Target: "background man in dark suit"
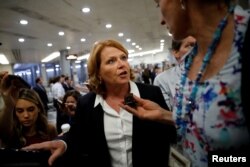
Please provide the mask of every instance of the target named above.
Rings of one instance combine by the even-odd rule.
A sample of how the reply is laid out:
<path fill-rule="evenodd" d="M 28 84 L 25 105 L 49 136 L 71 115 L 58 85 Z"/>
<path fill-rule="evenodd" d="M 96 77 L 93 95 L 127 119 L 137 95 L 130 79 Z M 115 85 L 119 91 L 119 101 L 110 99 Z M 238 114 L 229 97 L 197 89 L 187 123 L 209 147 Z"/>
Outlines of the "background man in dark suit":
<path fill-rule="evenodd" d="M 67 91 L 74 90 L 73 86 L 72 88 L 72 80 L 67 76 L 66 75 L 64 82 L 62 84 L 66 94 Z"/>
<path fill-rule="evenodd" d="M 33 88 L 38 94 L 43 103 L 44 107 L 46 111 L 46 115 L 47 114 L 48 108 L 48 102 L 49 102 L 46 90 L 44 86 L 43 87 L 43 82 L 42 78 L 38 77 L 38 79 L 37 77 L 35 81 L 36 83 L 36 84 Z"/>

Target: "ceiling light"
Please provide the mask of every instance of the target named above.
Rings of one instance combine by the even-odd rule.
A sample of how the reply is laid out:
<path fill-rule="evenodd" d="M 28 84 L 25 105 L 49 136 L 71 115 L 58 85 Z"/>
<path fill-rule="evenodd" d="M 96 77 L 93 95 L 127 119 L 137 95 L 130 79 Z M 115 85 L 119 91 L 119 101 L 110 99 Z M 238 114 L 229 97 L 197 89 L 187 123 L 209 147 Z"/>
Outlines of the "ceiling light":
<path fill-rule="evenodd" d="M 168 35 L 172 37 L 172 35 L 169 31 L 168 34 Z"/>
<path fill-rule="evenodd" d="M 66 49 L 69 50 L 72 48 L 69 46 L 67 46 Z"/>
<path fill-rule="evenodd" d="M 139 45 L 134 46 L 137 48 L 139 48 Z"/>
<path fill-rule="evenodd" d="M 20 20 L 20 22 L 19 23 L 23 25 L 27 25 L 28 23 L 28 21 L 26 20 Z"/>
<path fill-rule="evenodd" d="M 48 48 L 49 47 L 53 46 L 53 44 L 51 43 L 47 43 Z"/>
<path fill-rule="evenodd" d="M 119 38 L 120 37 L 123 37 L 125 35 L 122 33 L 118 33 Z"/>
<path fill-rule="evenodd" d="M 58 36 L 63 36 L 64 34 L 63 30 L 62 32 L 61 30 L 58 34 L 60 35 Z"/>
<path fill-rule="evenodd" d="M 159 41 L 162 43 L 166 41 L 163 39 Z"/>
<path fill-rule="evenodd" d="M 0 63 L 3 64 L 9 64 L 9 62 L 5 55 L 0 53 L 0 58 L 1 62 Z"/>
<path fill-rule="evenodd" d="M 135 43 L 134 41 L 132 44 L 133 46 L 137 44 Z"/>
<path fill-rule="evenodd" d="M 23 38 L 19 38 L 18 41 L 20 42 L 24 42 L 26 40 Z"/>
<path fill-rule="evenodd" d="M 126 39 L 126 42 L 131 42 L 131 39 L 127 38 L 129 39 Z"/>
<path fill-rule="evenodd" d="M 108 29 L 112 27 L 112 25 L 110 24 L 106 24 L 106 28 L 108 28 Z"/>
<path fill-rule="evenodd" d="M 68 54 L 70 55 L 66 55 L 66 59 L 69 60 L 76 60 L 78 56 L 76 55 L 78 54 Z"/>
<path fill-rule="evenodd" d="M 52 53 L 48 56 L 41 60 L 41 62 L 48 62 L 60 56 L 60 52 L 54 52 Z"/>
<path fill-rule="evenodd" d="M 85 42 L 87 40 L 85 38 L 81 38 L 80 40 L 81 42 Z"/>
<path fill-rule="evenodd" d="M 89 13 L 90 12 L 90 8 L 86 7 L 84 8 L 82 8 L 82 12 L 85 13 Z"/>

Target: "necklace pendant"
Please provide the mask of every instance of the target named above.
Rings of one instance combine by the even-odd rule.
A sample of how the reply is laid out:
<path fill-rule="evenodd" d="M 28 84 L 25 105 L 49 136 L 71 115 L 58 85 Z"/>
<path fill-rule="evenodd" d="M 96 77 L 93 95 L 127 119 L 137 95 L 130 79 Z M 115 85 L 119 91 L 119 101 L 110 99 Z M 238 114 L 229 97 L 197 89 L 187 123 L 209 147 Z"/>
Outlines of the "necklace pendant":
<path fill-rule="evenodd" d="M 192 100 L 189 100 L 188 103 L 190 106 L 192 104 Z"/>
<path fill-rule="evenodd" d="M 191 98 L 188 100 L 188 111 L 189 113 L 194 110 L 196 105 L 194 100 Z"/>

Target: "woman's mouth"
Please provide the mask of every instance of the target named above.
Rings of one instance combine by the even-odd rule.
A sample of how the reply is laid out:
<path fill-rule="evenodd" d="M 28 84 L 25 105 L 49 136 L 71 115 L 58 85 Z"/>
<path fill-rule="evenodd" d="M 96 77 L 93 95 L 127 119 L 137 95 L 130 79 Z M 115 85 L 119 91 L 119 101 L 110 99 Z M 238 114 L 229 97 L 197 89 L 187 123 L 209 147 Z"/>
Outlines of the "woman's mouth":
<path fill-rule="evenodd" d="M 127 71 L 124 71 L 120 73 L 119 76 L 126 76 L 127 75 Z"/>

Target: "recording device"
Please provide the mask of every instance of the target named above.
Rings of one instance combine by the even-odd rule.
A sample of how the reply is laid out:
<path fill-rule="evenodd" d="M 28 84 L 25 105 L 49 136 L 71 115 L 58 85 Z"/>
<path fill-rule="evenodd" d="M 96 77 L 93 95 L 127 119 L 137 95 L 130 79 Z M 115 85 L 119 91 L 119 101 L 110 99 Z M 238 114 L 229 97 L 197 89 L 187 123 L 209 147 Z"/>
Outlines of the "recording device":
<path fill-rule="evenodd" d="M 133 108 L 136 108 L 137 107 L 137 103 L 133 97 L 133 95 L 134 94 L 130 93 L 126 96 L 125 96 L 124 100 L 124 104 L 129 106 Z"/>

